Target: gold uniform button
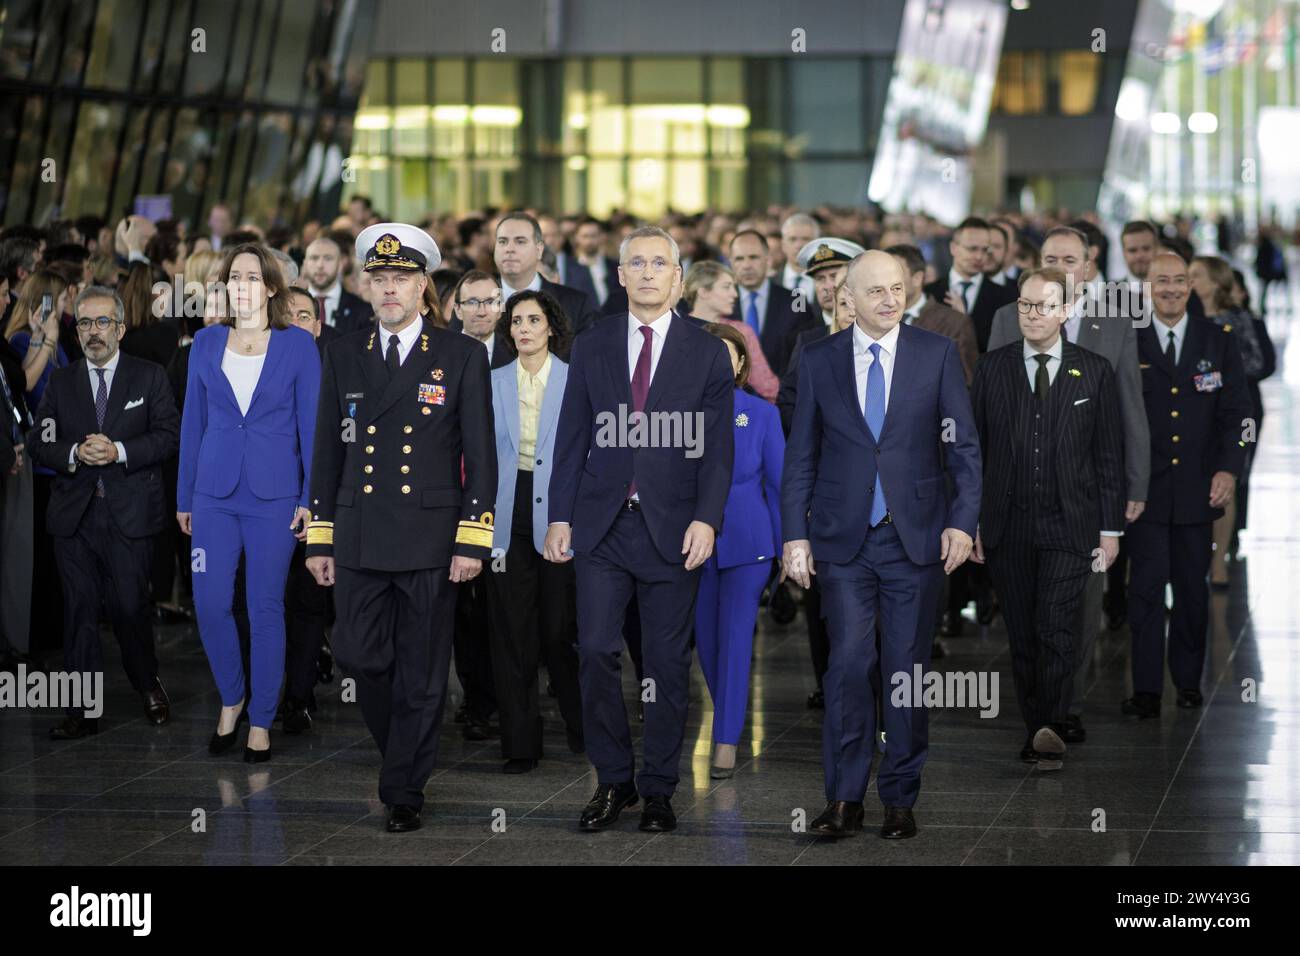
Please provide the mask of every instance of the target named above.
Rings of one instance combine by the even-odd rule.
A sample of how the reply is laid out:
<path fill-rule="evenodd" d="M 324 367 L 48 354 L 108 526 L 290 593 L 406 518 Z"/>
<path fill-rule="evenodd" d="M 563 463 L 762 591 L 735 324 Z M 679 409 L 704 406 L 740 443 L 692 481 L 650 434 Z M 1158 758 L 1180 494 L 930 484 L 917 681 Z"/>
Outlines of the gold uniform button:
<path fill-rule="evenodd" d="M 374 453 L 374 445 L 367 445 L 365 449 L 365 453 L 369 455 Z"/>
<path fill-rule="evenodd" d="M 370 494 L 373 490 L 373 486 L 367 483 L 363 488 L 363 493 Z"/>
<path fill-rule="evenodd" d="M 1170 414 L 1172 418 L 1178 418 L 1180 413 L 1176 410 L 1172 410 Z"/>
<path fill-rule="evenodd" d="M 368 464 L 364 468 L 364 472 L 367 474 L 371 474 L 373 471 L 373 466 Z"/>
<path fill-rule="evenodd" d="M 404 425 L 403 432 L 409 434 L 413 432 L 413 426 L 409 425 Z"/>
<path fill-rule="evenodd" d="M 1180 441 L 1180 436 L 1175 434 L 1171 437 L 1172 442 L 1176 443 Z"/>
<path fill-rule="evenodd" d="M 367 434 L 375 434 L 377 429 L 375 425 L 370 425 L 367 429 Z"/>
<path fill-rule="evenodd" d="M 1179 394 L 1179 390 L 1178 387 L 1174 386 L 1175 387 L 1171 387 L 1171 395 L 1175 395 Z"/>
<path fill-rule="evenodd" d="M 404 454 L 410 454 L 412 450 L 412 446 L 408 445 L 403 445 L 402 450 Z"/>
<path fill-rule="evenodd" d="M 411 487 L 408 485 L 404 485 L 400 487 L 403 494 L 409 494 L 411 491 Z"/>
<path fill-rule="evenodd" d="M 1179 460 L 1177 457 L 1173 457 L 1171 461 L 1172 465 L 1177 465 L 1179 464 Z"/>
<path fill-rule="evenodd" d="M 401 473 L 405 474 L 409 473 L 410 469 L 410 465 L 405 465 L 401 466 Z"/>

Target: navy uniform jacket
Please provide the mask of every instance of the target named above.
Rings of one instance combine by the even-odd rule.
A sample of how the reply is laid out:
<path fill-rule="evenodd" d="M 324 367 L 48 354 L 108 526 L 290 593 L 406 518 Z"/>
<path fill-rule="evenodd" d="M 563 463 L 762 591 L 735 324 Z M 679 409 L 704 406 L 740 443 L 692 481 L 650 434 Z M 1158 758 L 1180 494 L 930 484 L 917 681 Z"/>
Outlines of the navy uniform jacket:
<path fill-rule="evenodd" d="M 487 352 L 472 338 L 437 327 L 425 319 L 420 336 L 391 382 L 382 354 L 378 329 L 347 334 L 326 346 L 314 445 L 307 557 L 334 556 L 339 566 L 393 572 L 449 566 L 452 555 L 483 559 L 490 558 L 497 473 Z"/>
<path fill-rule="evenodd" d="M 1244 420 L 1251 416 L 1251 404 L 1242 360 L 1229 326 L 1219 327 L 1204 319 L 1190 318 L 1177 368 L 1171 368 L 1164 355 L 1165 326 L 1156 319 L 1138 332 L 1139 364 L 1151 440 L 1151 474 L 1146 508 L 1140 520 L 1166 524 L 1192 524 L 1212 522 L 1224 513 L 1208 504 L 1212 474 L 1223 470 L 1240 477 L 1246 453 Z"/>

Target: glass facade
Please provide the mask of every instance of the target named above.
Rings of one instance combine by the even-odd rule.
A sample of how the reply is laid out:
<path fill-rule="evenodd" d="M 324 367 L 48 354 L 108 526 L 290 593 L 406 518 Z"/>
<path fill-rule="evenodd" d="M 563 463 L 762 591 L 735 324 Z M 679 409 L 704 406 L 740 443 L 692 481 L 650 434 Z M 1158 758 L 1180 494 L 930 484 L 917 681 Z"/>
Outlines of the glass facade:
<path fill-rule="evenodd" d="M 729 57 L 652 57 L 375 59 L 368 64 L 351 159 L 357 174 L 356 191 L 370 195 L 378 208 L 400 219 L 493 205 L 533 205 L 554 210 L 588 210 L 599 216 L 618 209 L 649 217 L 672 211 L 755 208 L 774 202 L 863 202 L 892 63 L 892 57 L 773 58 Z"/>
<path fill-rule="evenodd" d="M 344 161 L 352 141 L 352 123 L 364 77 L 376 0 L 6 0 L 0 21 L 0 218 L 6 224 L 88 214 L 117 218 L 141 195 L 171 195 L 174 217 L 197 225 L 213 203 L 225 200 L 237 217 L 267 225 L 335 214 L 342 193 L 353 191 Z"/>

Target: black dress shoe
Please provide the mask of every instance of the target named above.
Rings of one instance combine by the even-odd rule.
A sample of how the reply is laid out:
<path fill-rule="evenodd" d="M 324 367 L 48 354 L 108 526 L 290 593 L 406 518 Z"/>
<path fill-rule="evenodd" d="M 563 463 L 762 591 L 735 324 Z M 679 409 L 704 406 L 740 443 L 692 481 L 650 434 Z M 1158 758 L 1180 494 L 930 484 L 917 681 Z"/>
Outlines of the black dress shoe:
<path fill-rule="evenodd" d="M 1178 691 L 1176 702 L 1177 706 L 1183 709 L 1194 709 L 1203 706 L 1203 696 L 1199 690 L 1191 689 L 1183 689 Z"/>
<path fill-rule="evenodd" d="M 50 729 L 49 735 L 52 740 L 70 740 L 96 734 L 98 730 L 98 719 L 81 716 L 69 716 Z"/>
<path fill-rule="evenodd" d="M 937 660 L 942 660 L 947 656 L 945 648 L 941 641 L 935 640 L 932 644 L 932 648 L 930 658 L 932 661 Z"/>
<path fill-rule="evenodd" d="M 826 808 L 809 826 L 809 832 L 818 836 L 837 838 L 855 836 L 862 828 L 864 812 L 862 802 L 830 801 Z"/>
<path fill-rule="evenodd" d="M 142 695 L 144 704 L 144 711 L 147 718 L 156 726 L 160 726 L 168 722 L 170 716 L 169 699 L 160 681 L 155 679 L 154 686 Z"/>
<path fill-rule="evenodd" d="M 333 682 L 334 672 L 334 659 L 331 649 L 327 644 L 323 644 L 318 653 L 317 662 L 317 673 L 318 683 L 327 684 Z"/>
<path fill-rule="evenodd" d="M 462 702 L 457 708 L 453 717 L 454 722 L 458 724 L 464 724 L 469 722 L 469 712 L 467 703 Z"/>
<path fill-rule="evenodd" d="M 824 693 L 823 689 L 819 687 L 808 695 L 806 702 L 807 709 L 825 709 L 825 704 Z"/>
<path fill-rule="evenodd" d="M 964 626 L 963 619 L 959 611 L 946 611 L 942 618 L 940 628 L 940 635 L 946 637 L 957 637 L 962 635 Z"/>
<path fill-rule="evenodd" d="M 1020 752 L 1020 760 L 1029 763 L 1037 763 L 1041 755 L 1033 748 L 1033 733 L 1031 732 L 1027 738 Z"/>
<path fill-rule="evenodd" d="M 1134 716 L 1144 719 L 1159 717 L 1161 702 L 1159 695 L 1148 693 L 1136 693 L 1133 697 L 1123 701 L 1121 705 L 1122 714 Z"/>
<path fill-rule="evenodd" d="M 769 609 L 774 622 L 780 625 L 788 625 L 795 619 L 798 613 L 798 608 L 785 584 L 781 583 L 772 585 L 770 594 Z"/>
<path fill-rule="evenodd" d="M 1125 603 L 1116 602 L 1107 606 L 1104 610 L 1107 626 L 1109 630 L 1114 631 L 1120 630 L 1127 622 L 1127 608 Z"/>
<path fill-rule="evenodd" d="M 1082 724 L 1080 716 L 1071 714 L 1067 716 L 1065 724 L 1063 726 L 1061 735 L 1066 744 L 1078 744 L 1086 741 L 1086 731 Z"/>
<path fill-rule="evenodd" d="M 591 831 L 604 829 L 616 822 L 623 809 L 631 808 L 635 806 L 639 798 L 635 785 L 631 780 L 620 784 L 599 784 L 591 799 L 580 814 L 579 826 L 580 830 Z"/>
<path fill-rule="evenodd" d="M 531 758 L 513 758 L 505 761 L 501 772 L 508 774 L 520 774 L 529 772 L 536 768 L 538 764 L 538 760 Z"/>
<path fill-rule="evenodd" d="M 983 628 L 990 625 L 998 610 L 998 606 L 991 589 L 985 589 L 983 593 L 977 596 L 976 603 L 976 615 L 977 621 Z"/>
<path fill-rule="evenodd" d="M 671 807 L 669 797 L 662 795 L 653 795 L 645 797 L 645 804 L 638 827 L 643 832 L 669 832 L 676 829 L 677 823 L 675 815 Z"/>
<path fill-rule="evenodd" d="M 243 762 L 255 764 L 268 762 L 271 758 L 271 748 L 269 747 L 263 750 L 255 750 L 246 746 L 244 750 Z"/>
<path fill-rule="evenodd" d="M 407 805 L 397 805 L 390 807 L 386 827 L 387 832 L 394 833 L 418 830 L 422 825 L 420 810 Z"/>
<path fill-rule="evenodd" d="M 571 753 L 578 754 L 582 754 L 586 752 L 584 734 L 580 731 L 566 730 L 566 742 Z"/>
<path fill-rule="evenodd" d="M 295 735 L 300 735 L 309 731 L 312 725 L 311 713 L 306 705 L 292 698 L 286 698 L 283 707 L 283 730 L 286 734 Z"/>
<path fill-rule="evenodd" d="M 885 839 L 906 839 L 916 836 L 917 830 L 913 814 L 911 808 L 885 807 L 885 818 L 879 835 Z"/>
<path fill-rule="evenodd" d="M 500 734 L 497 729 L 485 720 L 478 718 L 470 717 L 462 729 L 462 737 L 467 741 L 487 741 Z"/>
<path fill-rule="evenodd" d="M 228 751 L 234 746 L 240 724 L 247 719 L 247 703 L 246 701 L 237 717 L 234 727 L 230 733 L 223 735 L 215 731 L 209 741 L 208 750 L 211 755 L 219 755 Z"/>

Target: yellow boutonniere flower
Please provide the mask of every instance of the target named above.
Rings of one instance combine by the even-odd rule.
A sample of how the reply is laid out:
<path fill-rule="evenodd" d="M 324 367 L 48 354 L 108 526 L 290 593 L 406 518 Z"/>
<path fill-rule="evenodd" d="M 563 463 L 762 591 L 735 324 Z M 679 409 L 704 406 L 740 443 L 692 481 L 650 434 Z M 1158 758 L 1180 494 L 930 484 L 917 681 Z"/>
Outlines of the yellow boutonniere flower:
<path fill-rule="evenodd" d="M 1071 367 L 1068 371 L 1071 376 L 1077 377 L 1081 377 L 1081 372 L 1076 368 Z"/>

